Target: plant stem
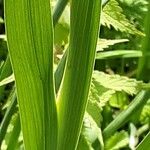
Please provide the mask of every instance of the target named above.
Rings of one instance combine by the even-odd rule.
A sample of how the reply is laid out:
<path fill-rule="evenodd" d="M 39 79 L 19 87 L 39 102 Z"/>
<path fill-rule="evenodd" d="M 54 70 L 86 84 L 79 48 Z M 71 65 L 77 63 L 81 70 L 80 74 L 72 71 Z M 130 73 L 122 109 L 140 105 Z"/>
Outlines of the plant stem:
<path fill-rule="evenodd" d="M 95 0 L 93 1 L 89 0 L 71 0 L 71 8 L 70 43 L 68 54 L 67 62 L 63 79 L 58 95 L 57 105 L 58 109 L 59 130 L 58 141 L 58 150 L 72 150 L 76 149 L 77 144 L 79 137 L 83 119 L 84 114 L 86 107 L 91 78 L 94 65 L 95 54 L 97 41 L 99 30 L 100 11 L 101 7 L 101 0 Z"/>
<path fill-rule="evenodd" d="M 132 115 L 132 114 L 137 113 L 135 112 L 139 110 L 139 108 L 142 108 L 150 97 L 150 92 L 148 91 L 141 91 L 135 98 L 131 103 L 126 110 L 122 111 L 110 124 L 104 129 L 103 134 L 104 139 L 106 139 L 110 137 L 112 135 L 123 125 L 129 120 Z"/>
<path fill-rule="evenodd" d="M 150 81 L 150 75 L 149 77 L 150 69 L 150 62 L 149 64 L 150 54 L 149 56 L 150 50 L 149 52 L 150 48 L 150 37 L 149 39 L 150 35 L 150 2 L 148 5 L 148 10 L 145 20 L 145 31 L 146 35 L 147 36 L 143 37 L 142 46 L 142 51 L 143 55 L 139 60 L 138 68 L 137 77 L 138 79 L 142 79 L 146 82 Z"/>
<path fill-rule="evenodd" d="M 67 56 L 68 47 L 64 54 L 58 65 L 54 75 L 55 81 L 55 88 L 56 94 L 57 94 L 62 80 L 65 67 Z"/>
<path fill-rule="evenodd" d="M 7 110 L 3 119 L 0 126 L 0 148 L 2 143 L 2 142 L 5 136 L 7 129 L 8 126 L 10 122 L 12 116 L 16 111 L 17 110 L 16 105 L 17 103 L 15 90 L 14 89 L 10 97 L 10 99 L 11 103 L 7 109 Z"/>
<path fill-rule="evenodd" d="M 16 146 L 18 142 L 18 138 L 21 130 L 20 121 L 19 113 L 17 113 L 17 116 L 16 116 L 14 125 L 13 130 L 9 139 L 9 142 L 7 146 L 7 150 L 15 150 L 16 148 Z"/>
<path fill-rule="evenodd" d="M 144 125 L 138 129 L 137 133 L 138 137 L 142 134 L 148 130 L 149 130 L 149 124 L 146 124 Z"/>
<path fill-rule="evenodd" d="M 67 4 L 69 0 L 58 0 L 58 1 L 54 9 L 53 14 L 53 21 L 54 27 L 56 25 L 61 15 Z"/>

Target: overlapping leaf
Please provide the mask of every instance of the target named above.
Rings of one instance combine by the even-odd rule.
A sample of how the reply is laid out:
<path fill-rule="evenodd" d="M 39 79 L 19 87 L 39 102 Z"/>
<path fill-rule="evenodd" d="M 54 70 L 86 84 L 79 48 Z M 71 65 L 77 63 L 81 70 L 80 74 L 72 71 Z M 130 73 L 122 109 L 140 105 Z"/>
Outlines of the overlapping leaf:
<path fill-rule="evenodd" d="M 93 144 L 95 140 L 98 140 L 100 144 L 101 149 L 103 149 L 104 145 L 103 142 L 101 129 L 97 125 L 91 116 L 87 113 L 85 113 L 83 124 L 81 136 L 81 139 L 80 139 L 82 143 L 79 143 L 78 148 L 80 150 L 81 150 L 81 146 L 84 144 L 84 140 L 82 139 L 85 139 L 87 145 L 89 145 L 89 149 L 91 150 L 95 150 L 92 148 L 92 144 Z"/>
<path fill-rule="evenodd" d="M 112 39 L 114 40 L 110 39 L 99 39 L 98 43 L 97 44 L 97 51 L 101 51 L 106 48 L 108 48 L 108 47 L 113 45 L 116 44 L 126 42 L 128 42 L 128 39 Z"/>
<path fill-rule="evenodd" d="M 108 140 L 105 144 L 107 144 L 105 146 L 105 150 L 119 150 L 119 149 L 124 147 L 125 145 L 126 147 L 129 142 L 129 138 L 127 132 L 123 131 L 119 132 L 116 132 L 115 135 L 114 135 L 110 138 Z"/>
<path fill-rule="evenodd" d="M 143 82 L 142 81 L 138 81 L 135 79 L 131 79 L 127 77 L 118 75 L 109 75 L 102 72 L 95 71 L 93 75 L 93 78 L 97 80 L 95 81 L 98 81 L 100 85 L 104 86 L 106 88 L 111 89 L 117 91 L 123 91 L 131 95 L 136 94 L 141 88 L 142 90 L 143 84 Z"/>
<path fill-rule="evenodd" d="M 104 25 L 108 27 L 109 29 L 112 26 L 114 29 L 119 30 L 122 32 L 126 32 L 132 34 L 145 35 L 142 32 L 137 30 L 134 25 L 130 23 L 128 19 L 127 19 L 123 13 L 123 12 L 122 8 L 121 8 L 116 0 L 110 0 L 107 4 L 103 9 L 101 20 L 102 25 Z"/>

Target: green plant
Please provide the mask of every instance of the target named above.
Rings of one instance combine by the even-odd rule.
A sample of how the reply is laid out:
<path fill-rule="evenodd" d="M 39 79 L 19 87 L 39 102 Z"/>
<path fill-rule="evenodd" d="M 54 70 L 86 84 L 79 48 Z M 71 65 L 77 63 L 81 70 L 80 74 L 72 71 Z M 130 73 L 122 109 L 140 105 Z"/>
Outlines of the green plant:
<path fill-rule="evenodd" d="M 70 44 L 67 65 L 62 86 L 58 98 L 57 111 L 56 109 L 54 88 L 53 79 L 53 38 L 52 23 L 50 15 L 50 5 L 48 0 L 35 2 L 34 0 L 32 1 L 15 1 L 17 2 L 6 1 L 5 4 L 6 28 L 9 51 L 16 81 L 18 102 L 25 147 L 27 149 L 57 149 L 57 144 L 59 149 L 75 149 L 78 140 L 83 118 L 85 108 L 87 100 L 90 82 L 94 61 L 96 43 L 99 29 L 100 7 L 100 1 L 87 1 L 89 2 L 81 1 L 72 1 L 71 8 L 71 25 Z M 83 12 L 82 18 L 76 18 L 77 13 Z M 79 71 L 85 69 L 82 78 L 79 73 Z M 81 63 L 76 63 L 76 58 L 80 57 Z M 77 83 L 79 82 L 83 84 L 77 89 Z M 80 90 L 80 95 L 77 91 L 72 94 L 72 90 Z M 71 138 L 72 140 L 69 145 L 67 138 Z M 82 54 L 86 52 L 85 58 L 81 58 Z M 18 33 L 12 28 L 17 27 Z M 79 34 L 77 38 L 75 35 L 76 31 Z M 14 22 L 14 26 L 10 26 L 12 21 Z M 88 45 L 83 41 L 88 40 Z M 74 68 L 76 64 L 77 66 L 78 71 Z M 66 129 L 70 131 L 66 135 Z M 58 114 L 58 126 L 57 123 L 57 112 Z M 78 105 L 73 109 L 74 105 Z M 58 137 L 58 145 L 57 142 L 57 135 Z M 73 78 L 75 74 L 76 79 Z M 87 69 L 84 68 L 88 65 Z M 78 43 L 79 47 L 76 47 Z M 70 98 L 74 98 L 71 101 Z M 43 16 L 45 17 L 43 21 Z M 72 122 L 74 126 L 71 125 Z"/>
<path fill-rule="evenodd" d="M 139 51 L 140 45 L 137 41 L 143 38 L 147 41 L 147 38 L 141 30 L 143 30 L 142 21 L 139 17 L 143 16 L 146 6 L 144 2 L 136 4 L 134 0 L 131 0 L 133 5 L 127 7 L 134 8 L 142 5 L 144 8 L 140 9 L 140 14 L 137 10 L 132 17 L 126 11 L 127 2 L 112 0 L 102 1 L 102 8 L 99 0 L 94 1 L 86 0 L 72 0 L 67 6 L 68 0 L 50 0 L 53 7 L 53 18 L 50 13 L 50 3 L 48 0 L 12 1 L 9 0 L 5 2 L 5 14 L 7 38 L 3 35 L 0 36 L 0 49 L 5 47 L 7 41 L 14 74 L 13 76 L 9 56 L 5 53 L 1 52 L 5 57 L 1 60 L 0 77 L 0 101 L 3 109 L 0 112 L 4 112 L 4 116 L 0 126 L 0 145 L 2 150 L 9 149 L 15 150 L 26 149 L 62 149 L 93 150 L 100 149 L 104 150 L 133 149 L 139 144 L 138 139 L 143 139 L 149 128 L 148 120 L 150 119 L 149 112 L 149 102 L 150 94 L 149 92 L 150 84 L 130 78 L 136 76 L 135 67 L 131 66 L 131 70 L 125 71 L 127 65 L 136 64 L 139 58 L 141 58 L 140 65 L 146 61 L 145 54 L 145 45 L 149 42 L 143 42 L 143 51 Z M 139 145 L 137 149 L 147 147 L 149 136 L 147 136 L 142 144 Z M 101 18 L 101 28 L 100 37 L 103 37 L 97 41 L 99 29 L 99 21 Z M 138 72 L 143 73 L 147 67 L 138 68 Z M 136 23 L 131 20 L 136 18 L 136 14 L 138 14 L 138 19 Z M 137 79 L 144 79 L 143 76 L 147 77 L 144 73 Z M 53 62 L 55 62 L 56 69 L 54 74 Z M 69 11 L 71 15 L 69 19 L 68 15 Z M 94 68 L 94 61 L 96 58 L 96 63 Z M 4 23 L 2 18 L 0 24 Z M 11 95 L 7 98 L 8 92 Z M 125 7 L 125 12 L 121 9 Z M 14 86 L 14 80 L 16 84 L 17 87 Z M 55 60 L 53 61 L 53 52 Z"/>

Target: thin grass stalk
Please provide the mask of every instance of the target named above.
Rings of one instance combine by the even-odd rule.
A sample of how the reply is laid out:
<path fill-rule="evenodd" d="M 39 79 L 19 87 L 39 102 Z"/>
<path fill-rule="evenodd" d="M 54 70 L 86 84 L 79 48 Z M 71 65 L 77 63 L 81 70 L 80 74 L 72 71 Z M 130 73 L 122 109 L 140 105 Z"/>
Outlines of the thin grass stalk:
<path fill-rule="evenodd" d="M 0 77 L 0 81 L 1 81 L 5 78 L 11 75 L 12 74 L 12 70 L 10 60 L 9 55 L 8 55 L 2 68 L 1 67 Z M 4 98 L 4 94 L 5 86 L 1 86 L 0 89 L 0 100 L 1 102 Z"/>
<path fill-rule="evenodd" d="M 55 98 L 53 78 L 53 30 L 50 7 L 50 0 L 15 0 L 17 1 L 5 0 L 5 11 L 6 29 L 8 44 L 9 51 L 16 82 L 17 90 L 17 95 L 18 99 L 21 122 L 24 140 L 25 149 L 30 150 L 47 150 L 51 149 L 55 150 L 57 145 L 57 115 L 56 111 Z"/>
<path fill-rule="evenodd" d="M 148 150 L 150 145 L 150 141 L 149 143 L 150 139 L 150 131 L 141 142 L 136 148 L 136 150 Z"/>
<path fill-rule="evenodd" d="M 67 4 L 69 0 L 58 0 L 58 1 L 54 9 L 53 14 L 53 21 L 54 27 L 56 25 L 61 15 Z"/>
<path fill-rule="evenodd" d="M 122 126 L 133 116 L 131 115 L 136 113 L 136 110 L 137 112 L 140 108 L 144 107 L 144 106 L 149 98 L 150 98 L 150 94 L 149 91 L 141 91 L 134 99 L 130 104 L 127 109 L 121 112 L 108 126 L 104 129 L 103 134 L 104 139 L 106 139 L 110 137 L 112 135 Z"/>
<path fill-rule="evenodd" d="M 15 90 L 13 91 L 12 92 L 9 99 L 11 102 L 11 103 L 7 109 L 7 110 L 3 119 L 0 126 L 0 148 L 2 144 L 2 142 L 3 140 L 7 131 L 8 126 L 12 117 L 13 114 L 14 116 L 14 114 L 17 110 L 16 105 L 17 103 Z"/>
<path fill-rule="evenodd" d="M 7 150 L 16 150 L 16 149 L 18 142 L 18 138 L 20 134 L 21 128 L 20 124 L 20 120 L 19 113 L 17 113 L 16 116 L 14 125 L 13 130 L 9 139 L 8 145 L 7 146 Z"/>
<path fill-rule="evenodd" d="M 66 62 L 67 56 L 67 50 L 66 50 L 62 58 L 59 63 L 57 68 L 55 72 L 54 79 L 55 77 L 55 90 L 57 94 L 58 92 L 60 87 L 64 72 Z"/>
<path fill-rule="evenodd" d="M 99 23 L 100 19 L 101 1 L 99 0 L 93 0 L 95 1 L 87 0 L 71 0 L 71 14 L 70 37 L 70 44 L 68 54 L 67 62 L 63 79 L 58 96 L 57 105 L 58 110 L 59 128 L 58 150 L 72 150 L 76 149 L 77 144 L 82 124 L 84 114 L 86 107 L 89 90 L 94 63 L 96 49 L 96 45 L 99 31 Z"/>
<path fill-rule="evenodd" d="M 149 61 L 150 57 L 149 52 L 150 54 L 150 3 L 149 1 L 148 7 L 148 11 L 146 15 L 145 22 L 145 28 L 146 38 L 145 36 L 143 40 L 142 47 L 143 57 L 139 60 L 138 69 L 137 77 L 140 79 L 142 79 L 148 82 L 150 81 L 150 75 L 149 77 L 150 69 L 150 65 Z M 150 132 L 149 132 L 136 148 L 136 150 L 144 150 L 149 149 L 150 145 Z"/>
<path fill-rule="evenodd" d="M 150 58 L 150 3 L 149 1 L 148 7 L 148 11 L 146 15 L 145 22 L 145 32 L 146 36 L 144 38 L 143 36 L 142 43 L 142 49 L 141 47 L 143 55 L 139 60 L 138 68 L 137 73 L 137 77 L 138 79 L 142 79 L 147 82 L 150 81 L 150 75 L 149 77 L 150 69 L 150 60 L 149 62 Z"/>

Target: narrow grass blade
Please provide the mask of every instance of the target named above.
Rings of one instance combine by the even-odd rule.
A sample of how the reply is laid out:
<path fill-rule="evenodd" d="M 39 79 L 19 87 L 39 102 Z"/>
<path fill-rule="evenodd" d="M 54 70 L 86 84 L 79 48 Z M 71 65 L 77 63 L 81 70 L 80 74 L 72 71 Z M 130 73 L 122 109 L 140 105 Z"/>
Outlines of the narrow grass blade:
<path fill-rule="evenodd" d="M 17 110 L 16 105 L 17 103 L 15 89 L 10 96 L 10 99 L 11 103 L 9 107 L 8 107 L 4 117 L 1 123 L 0 128 L 0 148 L 1 146 L 1 145 L 6 133 L 8 125 L 9 125 L 11 118 L 16 111 Z"/>
<path fill-rule="evenodd" d="M 115 51 L 100 52 L 99 51 L 96 55 L 96 59 L 107 59 L 122 58 L 131 58 L 138 57 L 142 57 L 142 52 L 141 51 L 133 50 L 113 50 Z"/>
<path fill-rule="evenodd" d="M 12 70 L 10 60 L 9 55 L 8 55 L 4 64 L 1 71 L 0 76 L 0 81 L 4 79 L 12 74 Z M 0 87 L 0 101 L 3 100 L 4 96 L 3 91 L 4 93 L 5 86 L 1 86 L 3 87 Z"/>
<path fill-rule="evenodd" d="M 54 7 L 53 16 L 53 22 L 54 26 L 55 26 L 59 19 L 61 15 L 67 4 L 69 0 L 58 0 L 58 1 L 55 8 Z"/>
<path fill-rule="evenodd" d="M 9 77 L 7 77 L 1 81 L 0 82 L 0 86 L 3 86 L 7 84 L 15 81 L 14 74 L 10 75 Z"/>
<path fill-rule="evenodd" d="M 62 80 L 65 67 L 67 56 L 67 51 L 68 51 L 67 49 L 59 63 L 57 68 L 55 72 L 55 77 L 54 75 L 55 79 L 55 88 L 57 94 Z"/>
<path fill-rule="evenodd" d="M 18 136 L 19 138 L 21 128 L 20 123 L 20 119 L 19 112 L 16 117 L 15 124 L 14 122 L 14 127 L 10 137 L 9 142 L 7 146 L 7 150 L 16 150 L 16 148 L 18 141 Z"/>
<path fill-rule="evenodd" d="M 17 90 L 17 94 L 23 134 L 25 147 L 28 150 L 44 150 L 51 149 L 55 150 L 57 143 L 57 116 L 55 103 L 55 99 L 53 77 L 53 30 L 50 7 L 50 0 L 18 0 L 14 1 L 8 0 L 5 3 L 5 12 L 6 28 L 7 36 L 9 51 L 14 72 L 16 82 Z"/>
<path fill-rule="evenodd" d="M 101 0 L 93 0 L 95 1 L 87 0 L 72 0 L 71 5 L 71 15 L 70 38 L 70 44 L 65 72 L 60 90 L 58 94 L 58 99 L 57 104 L 58 108 L 59 130 L 58 150 L 72 150 L 76 148 L 82 124 L 84 114 L 87 102 L 88 95 L 93 68 L 96 49 L 97 37 L 98 39 L 99 25 L 101 4 Z"/>
<path fill-rule="evenodd" d="M 147 101 L 150 97 L 150 95 L 149 91 L 141 91 L 135 98 L 131 103 L 128 108 L 119 114 L 108 126 L 104 129 L 103 134 L 104 139 L 106 139 L 110 137 L 112 135 L 124 124 L 129 120 L 133 113 L 134 114 L 138 109 L 139 111 L 139 108 L 143 107 Z"/>
<path fill-rule="evenodd" d="M 136 150 L 146 150 L 150 148 L 148 148 L 150 145 L 150 131 L 143 140 L 137 147 Z"/>

